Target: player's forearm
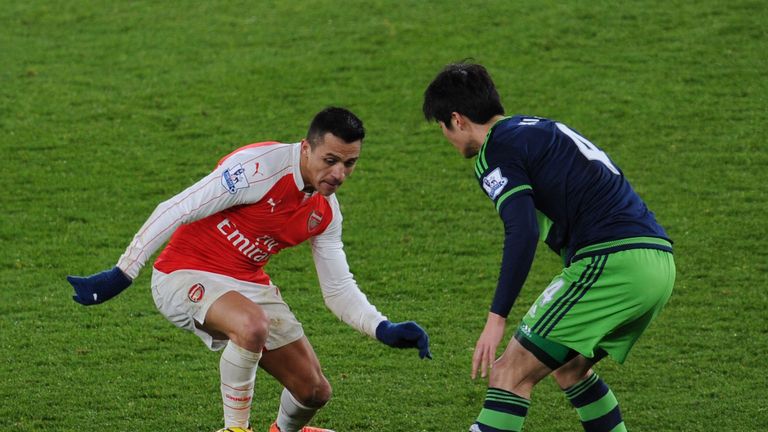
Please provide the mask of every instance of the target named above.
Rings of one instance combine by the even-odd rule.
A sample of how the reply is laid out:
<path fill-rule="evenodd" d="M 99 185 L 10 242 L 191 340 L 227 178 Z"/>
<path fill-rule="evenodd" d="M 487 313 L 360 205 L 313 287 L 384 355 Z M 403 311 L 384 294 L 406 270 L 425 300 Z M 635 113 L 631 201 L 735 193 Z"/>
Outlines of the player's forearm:
<path fill-rule="evenodd" d="M 376 330 L 377 326 L 387 318 L 382 314 L 368 301 L 366 296 L 358 289 L 354 279 L 350 281 L 341 283 L 346 286 L 339 286 L 335 287 L 325 286 L 323 289 L 324 300 L 327 307 L 341 320 L 360 332 L 375 338 Z"/>
<path fill-rule="evenodd" d="M 360 290 L 349 268 L 343 248 L 342 243 L 336 239 L 329 241 L 325 239 L 314 239 L 313 244 L 313 256 L 324 300 L 327 307 L 341 320 L 357 330 L 372 337 L 375 337 L 376 327 L 387 318 L 377 310 Z"/>
<path fill-rule="evenodd" d="M 171 199 L 157 206 L 154 211 L 136 234 L 118 261 L 117 265 L 130 279 L 135 279 L 143 267 L 155 251 L 167 241 L 178 226 L 182 223 L 183 219 L 174 209 L 175 205 Z"/>
<path fill-rule="evenodd" d="M 342 225 L 342 218 L 337 202 L 334 197 L 330 202 L 333 209 L 333 220 L 326 231 L 312 239 L 312 247 L 313 257 L 326 306 L 341 320 L 357 330 L 374 338 L 376 337 L 376 327 L 387 318 L 377 310 L 360 290 L 349 268 L 341 239 Z"/>
<path fill-rule="evenodd" d="M 535 237 L 532 242 L 534 246 L 530 246 L 531 239 L 524 239 L 519 237 L 505 240 L 505 250 L 501 266 L 500 274 L 491 309 L 492 312 L 506 318 L 520 292 L 529 272 L 535 253 Z M 528 245 L 521 247 L 519 243 L 528 243 Z"/>
<path fill-rule="evenodd" d="M 493 313 L 506 318 L 521 290 L 532 264 L 538 239 L 538 226 L 535 216 L 535 210 L 529 197 L 522 197 L 501 209 L 500 215 L 505 224 L 505 236 L 502 261 L 498 282 L 491 308 Z"/>

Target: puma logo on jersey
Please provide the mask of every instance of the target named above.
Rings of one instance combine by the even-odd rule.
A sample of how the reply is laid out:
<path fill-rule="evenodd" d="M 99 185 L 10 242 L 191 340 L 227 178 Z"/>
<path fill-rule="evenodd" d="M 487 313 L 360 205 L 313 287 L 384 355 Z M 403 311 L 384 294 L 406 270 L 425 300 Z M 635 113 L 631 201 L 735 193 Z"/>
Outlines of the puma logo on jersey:
<path fill-rule="evenodd" d="M 267 201 L 267 202 L 271 207 L 270 213 L 274 213 L 275 208 L 277 204 L 278 204 L 283 200 L 274 201 L 274 199 L 273 198 L 269 198 Z"/>

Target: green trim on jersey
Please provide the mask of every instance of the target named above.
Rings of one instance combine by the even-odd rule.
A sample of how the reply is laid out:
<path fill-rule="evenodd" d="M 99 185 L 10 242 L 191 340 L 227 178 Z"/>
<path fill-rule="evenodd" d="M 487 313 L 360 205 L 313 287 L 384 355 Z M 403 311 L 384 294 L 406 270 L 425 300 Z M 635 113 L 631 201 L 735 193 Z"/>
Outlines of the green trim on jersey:
<path fill-rule="evenodd" d="M 490 127 L 483 143 L 479 151 L 476 163 L 476 173 L 479 167 L 480 174 L 477 176 L 480 177 L 488 168 L 488 164 L 485 157 L 485 153 L 486 147 L 493 130 L 499 123 L 512 117 L 513 116 L 505 116 L 497 121 Z"/>
<path fill-rule="evenodd" d="M 541 212 L 538 210 L 536 210 L 536 215 L 539 228 L 539 240 L 543 242 L 546 240 L 551 229 L 554 224 L 554 222 Z"/>
<path fill-rule="evenodd" d="M 476 159 L 476 165 L 475 167 L 478 178 L 482 177 L 482 174 L 488 167 L 484 154 L 485 147 L 483 146 L 480 150 Z"/>
<path fill-rule="evenodd" d="M 516 187 L 506 192 L 500 196 L 496 202 L 496 211 L 498 212 L 502 203 L 510 196 L 514 194 L 523 190 L 532 190 L 532 186 L 525 184 Z"/>

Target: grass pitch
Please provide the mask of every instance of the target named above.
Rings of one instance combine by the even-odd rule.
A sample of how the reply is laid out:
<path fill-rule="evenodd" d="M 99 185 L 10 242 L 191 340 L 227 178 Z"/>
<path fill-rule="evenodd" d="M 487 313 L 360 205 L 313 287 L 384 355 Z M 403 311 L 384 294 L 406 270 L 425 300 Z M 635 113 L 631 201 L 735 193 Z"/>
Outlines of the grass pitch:
<path fill-rule="evenodd" d="M 548 116 L 571 125 L 611 154 L 675 241 L 678 281 L 670 303 L 621 368 L 609 360 L 597 368 L 619 398 L 627 426 L 634 431 L 768 431 L 768 329 L 766 196 L 768 72 L 768 7 L 761 1 L 637 2 L 415 2 L 315 0 L 296 2 L 6 1 L 0 9 L 0 294 L 0 431 L 161 430 L 211 431 L 221 427 L 217 372 L 218 358 L 190 335 L 175 329 L 154 309 L 146 269 L 131 289 L 105 305 L 85 309 L 71 301 L 66 274 L 88 274 L 111 267 L 155 205 L 207 173 L 221 156 L 241 145 L 264 140 L 296 141 L 302 138 L 312 114 L 330 104 L 347 106 L 362 117 L 369 133 L 357 171 L 338 194 L 345 214 L 345 244 L 351 267 L 368 298 L 393 320 L 416 319 L 430 332 L 434 361 L 419 361 L 414 351 L 393 350 L 352 331 L 323 308 L 308 248 L 300 247 L 275 257 L 267 268 L 302 321 L 335 390 L 334 398 L 313 422 L 342 431 L 464 431 L 481 406 L 486 382 L 469 380 L 472 349 L 484 323 L 497 276 L 502 237 L 502 225 L 473 178 L 471 162 L 462 160 L 420 112 L 422 91 L 443 64 L 471 57 L 489 67 L 508 112 Z M 580 430 L 576 414 L 549 380 L 536 389 L 526 431 Z M 559 267 L 558 258 L 541 248 L 522 294 L 510 316 L 510 329 Z M 275 416 L 280 390 L 274 380 L 260 372 L 253 415 L 254 429 L 264 431 Z"/>

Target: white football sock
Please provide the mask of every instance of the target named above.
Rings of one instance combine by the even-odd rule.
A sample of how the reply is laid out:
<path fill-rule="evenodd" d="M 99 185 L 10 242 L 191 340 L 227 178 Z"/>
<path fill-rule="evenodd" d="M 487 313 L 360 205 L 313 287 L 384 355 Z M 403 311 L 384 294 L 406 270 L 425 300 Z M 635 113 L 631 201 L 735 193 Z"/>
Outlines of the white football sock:
<path fill-rule="evenodd" d="M 258 363 L 261 357 L 261 353 L 255 353 L 248 351 L 229 341 L 221 356 L 220 363 L 221 390 L 223 405 L 225 427 L 235 426 L 244 428 L 248 426 L 254 389 L 255 379 Z"/>
<path fill-rule="evenodd" d="M 288 390 L 284 388 L 281 395 L 281 401 L 278 416 L 276 422 L 281 432 L 299 432 L 303 426 L 307 425 L 319 408 L 313 408 L 307 407 L 298 402 Z"/>

